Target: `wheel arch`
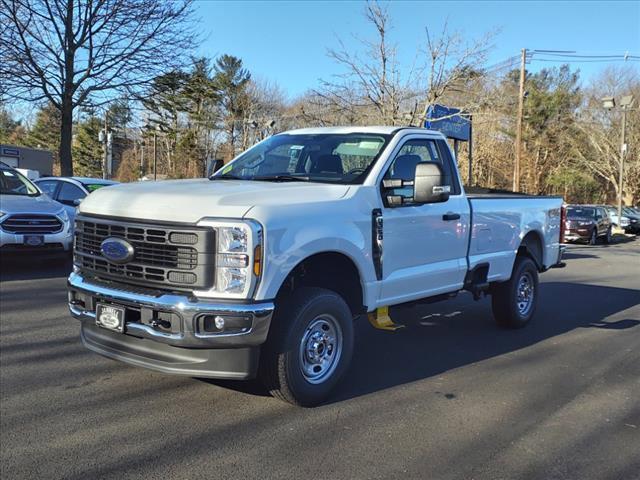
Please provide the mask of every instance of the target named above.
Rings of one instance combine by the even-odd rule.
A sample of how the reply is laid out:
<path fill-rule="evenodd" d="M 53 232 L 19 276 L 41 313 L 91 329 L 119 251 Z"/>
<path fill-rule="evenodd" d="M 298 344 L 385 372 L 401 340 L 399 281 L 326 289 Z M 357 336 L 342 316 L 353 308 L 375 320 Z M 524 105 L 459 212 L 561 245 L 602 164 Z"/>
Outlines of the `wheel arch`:
<path fill-rule="evenodd" d="M 523 238 L 517 251 L 517 255 L 522 255 L 527 256 L 532 259 L 539 271 L 543 271 L 545 269 L 544 264 L 544 246 L 542 234 L 536 230 L 530 230 Z"/>
<path fill-rule="evenodd" d="M 367 308 L 365 304 L 365 286 L 363 282 L 363 276 L 354 260 L 345 253 L 337 251 L 326 251 L 312 254 L 299 261 L 289 272 L 280 284 L 276 298 L 276 302 L 282 301 L 299 287 L 321 287 L 338 293 L 346 302 L 354 316 L 359 314 L 366 313 Z"/>

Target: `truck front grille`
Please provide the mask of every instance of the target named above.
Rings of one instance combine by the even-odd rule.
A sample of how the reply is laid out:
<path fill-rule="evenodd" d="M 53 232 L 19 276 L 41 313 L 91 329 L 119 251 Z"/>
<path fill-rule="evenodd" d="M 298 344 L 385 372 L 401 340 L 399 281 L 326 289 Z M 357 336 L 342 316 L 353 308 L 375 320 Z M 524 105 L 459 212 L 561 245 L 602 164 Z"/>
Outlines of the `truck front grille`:
<path fill-rule="evenodd" d="M 29 214 L 21 214 L 19 215 L 13 215 L 4 220 L 1 225 L 2 229 L 6 232 L 18 234 L 51 234 L 60 232 L 63 228 L 63 224 L 55 215 Z"/>
<path fill-rule="evenodd" d="M 136 284 L 174 289 L 205 289 L 213 286 L 214 272 L 214 232 L 210 229 L 191 226 L 152 224 L 79 216 L 76 220 L 74 239 L 74 263 L 85 273 L 101 278 Z M 101 244 L 105 239 L 114 237 L 126 240 L 134 247 L 133 259 L 125 263 L 115 263 L 106 258 L 101 251 Z"/>

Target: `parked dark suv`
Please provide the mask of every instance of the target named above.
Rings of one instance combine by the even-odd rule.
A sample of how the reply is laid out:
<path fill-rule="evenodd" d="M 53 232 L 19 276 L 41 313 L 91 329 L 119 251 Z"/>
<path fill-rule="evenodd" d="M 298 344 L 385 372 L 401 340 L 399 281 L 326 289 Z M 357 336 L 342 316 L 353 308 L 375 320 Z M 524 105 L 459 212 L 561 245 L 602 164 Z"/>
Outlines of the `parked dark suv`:
<path fill-rule="evenodd" d="M 597 243 L 598 238 L 602 238 L 605 243 L 609 243 L 611 239 L 612 223 L 607 211 L 604 207 L 596 206 L 568 205 L 566 212 L 565 233 L 564 237 L 567 242 L 583 241 L 593 245 Z"/>

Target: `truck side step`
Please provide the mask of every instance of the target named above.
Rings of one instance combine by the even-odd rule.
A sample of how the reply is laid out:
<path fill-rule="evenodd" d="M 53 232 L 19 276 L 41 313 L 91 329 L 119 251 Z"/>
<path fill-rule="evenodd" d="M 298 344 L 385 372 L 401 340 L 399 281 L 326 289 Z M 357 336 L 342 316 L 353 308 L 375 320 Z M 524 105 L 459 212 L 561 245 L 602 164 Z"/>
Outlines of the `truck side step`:
<path fill-rule="evenodd" d="M 378 329 L 390 331 L 394 331 L 404 327 L 404 325 L 394 323 L 389 314 L 389 307 L 386 306 L 377 308 L 376 311 L 367 314 L 368 319 L 372 326 Z"/>

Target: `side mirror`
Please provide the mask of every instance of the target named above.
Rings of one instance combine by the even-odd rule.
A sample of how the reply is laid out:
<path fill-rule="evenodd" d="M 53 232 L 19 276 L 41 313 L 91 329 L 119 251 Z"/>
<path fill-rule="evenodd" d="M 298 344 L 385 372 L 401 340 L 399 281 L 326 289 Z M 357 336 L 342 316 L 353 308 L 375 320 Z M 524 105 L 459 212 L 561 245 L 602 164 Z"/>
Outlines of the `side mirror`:
<path fill-rule="evenodd" d="M 72 201 L 73 206 L 77 206 L 76 207 L 80 205 L 82 201 L 82 199 L 76 199 Z"/>
<path fill-rule="evenodd" d="M 217 159 L 213 160 L 210 160 L 208 164 L 207 173 L 207 177 L 209 177 L 212 175 L 221 168 L 222 168 L 224 164 L 224 160 L 222 159 Z"/>
<path fill-rule="evenodd" d="M 442 166 L 436 162 L 423 162 L 416 165 L 414 184 L 414 203 L 438 203 L 447 201 L 450 194 L 450 186 L 445 184 Z"/>

